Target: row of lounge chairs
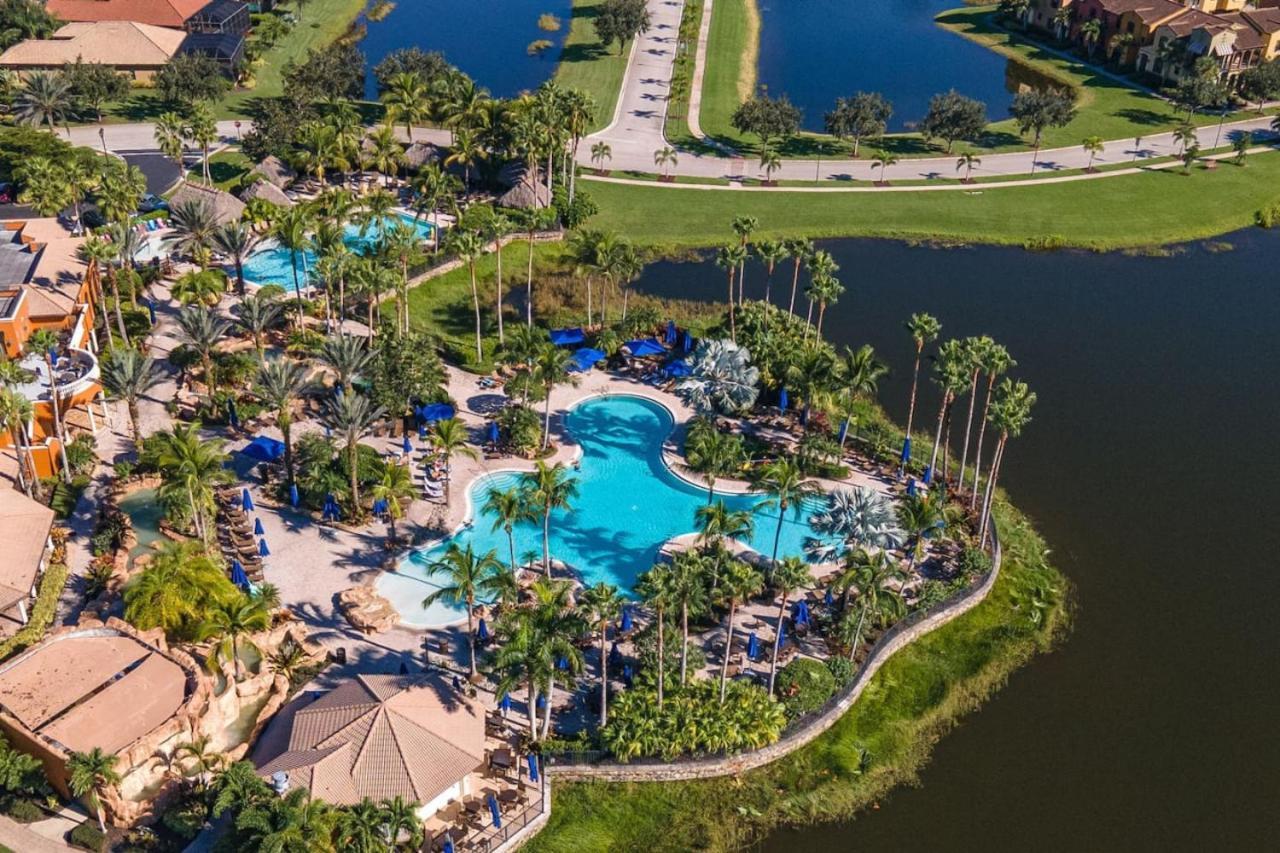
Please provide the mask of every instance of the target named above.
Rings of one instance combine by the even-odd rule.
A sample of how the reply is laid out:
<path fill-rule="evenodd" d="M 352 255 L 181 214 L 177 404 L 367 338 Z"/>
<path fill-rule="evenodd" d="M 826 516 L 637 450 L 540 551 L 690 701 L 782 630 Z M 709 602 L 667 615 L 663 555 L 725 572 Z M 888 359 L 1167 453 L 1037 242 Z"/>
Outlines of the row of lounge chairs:
<path fill-rule="evenodd" d="M 258 552 L 258 545 L 254 538 L 252 525 L 248 516 L 241 507 L 239 493 L 233 488 L 219 489 L 217 494 L 219 523 L 218 530 L 219 545 L 226 561 L 239 560 L 251 583 L 258 584 L 263 581 L 263 561 Z"/>

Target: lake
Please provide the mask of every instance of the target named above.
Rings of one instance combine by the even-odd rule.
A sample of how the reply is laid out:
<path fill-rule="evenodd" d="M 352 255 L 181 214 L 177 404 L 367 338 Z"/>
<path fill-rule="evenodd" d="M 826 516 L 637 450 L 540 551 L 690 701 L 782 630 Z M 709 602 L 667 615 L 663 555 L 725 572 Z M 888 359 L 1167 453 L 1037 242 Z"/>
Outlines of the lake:
<path fill-rule="evenodd" d="M 1077 587 L 1075 630 L 1060 649 L 1020 670 L 1000 693 L 940 741 L 917 789 L 901 788 L 849 824 L 780 832 L 762 846 L 771 853 L 814 853 L 831 850 L 902 851 L 1256 850 L 1273 848 L 1280 824 L 1274 797 L 1280 745 L 1274 726 L 1280 707 L 1274 593 L 1280 530 L 1269 517 L 1268 441 L 1280 416 L 1275 374 L 1280 297 L 1271 273 L 1280 262 L 1280 233 L 1248 230 L 1223 238 L 1235 247 L 1193 244 L 1166 258 L 1068 252 L 1036 254 L 1009 248 L 935 249 L 885 241 L 827 241 L 848 291 L 827 313 L 826 328 L 840 343 L 871 343 L 894 371 L 881 385 L 881 399 L 893 416 L 905 421 L 912 346 L 901 324 L 913 312 L 930 311 L 943 322 L 944 337 L 987 333 L 1008 346 L 1040 400 L 1024 436 L 1010 445 L 1001 480 L 1055 550 L 1053 560 Z M 724 281 L 710 262 L 653 264 L 636 286 L 667 296 L 718 298 Z M 937 411 L 934 388 L 924 384 L 923 412 Z M 746 285 L 760 294 L 763 274 L 753 267 Z"/>
<path fill-rule="evenodd" d="M 985 102 L 990 120 L 1006 119 L 1014 90 L 1005 84 L 1032 70 L 938 26 L 933 19 L 938 14 L 964 5 L 958 0 L 757 0 L 761 16 L 758 80 L 774 96 L 785 93 L 803 112 L 803 128 L 822 132 L 825 113 L 833 108 L 835 99 L 861 91 L 882 93 L 895 108 L 888 128 L 893 131 L 910 130 L 925 116 L 931 96 L 954 88 L 962 94 Z M 1019 73 L 1009 74 L 1009 65 L 1019 66 Z"/>
<path fill-rule="evenodd" d="M 372 21 L 361 15 L 359 22 L 368 29 L 359 46 L 368 59 L 369 71 L 366 82 L 366 97 L 377 100 L 377 89 L 372 70 L 381 59 L 394 50 L 416 46 L 425 51 L 441 51 L 449 62 L 468 74 L 495 97 L 510 98 L 540 85 L 554 74 L 563 40 L 570 24 L 571 0 L 468 0 L 463 4 L 452 0 L 397 0 L 394 9 L 382 21 Z M 538 28 L 539 17 L 546 12 L 560 18 L 560 30 L 549 33 Z M 537 55 L 529 55 L 526 48 L 539 38 L 553 42 L 553 46 Z"/>

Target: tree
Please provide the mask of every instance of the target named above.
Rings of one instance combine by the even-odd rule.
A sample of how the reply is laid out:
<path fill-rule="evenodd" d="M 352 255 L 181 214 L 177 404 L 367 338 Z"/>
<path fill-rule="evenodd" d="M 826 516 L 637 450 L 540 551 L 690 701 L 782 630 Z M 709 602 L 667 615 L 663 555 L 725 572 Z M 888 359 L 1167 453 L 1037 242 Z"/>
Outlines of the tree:
<path fill-rule="evenodd" d="M 551 397 L 555 386 L 574 380 L 569 370 L 572 360 L 568 351 L 556 346 L 548 341 L 539 348 L 533 366 L 533 377 L 542 387 L 545 396 L 543 428 L 542 449 L 546 450 L 550 443 L 550 429 Z"/>
<path fill-rule="evenodd" d="M 718 602 L 727 608 L 727 617 L 726 634 L 720 674 L 720 702 L 723 703 L 725 699 L 729 658 L 730 660 L 737 608 L 761 591 L 763 587 L 763 578 L 755 568 L 741 560 L 731 559 L 724 566 L 718 577 L 715 593 Z"/>
<path fill-rule="evenodd" d="M 708 599 L 708 587 L 709 561 L 698 553 L 692 550 L 676 553 L 671 564 L 670 594 L 672 606 L 679 609 L 681 626 L 680 683 L 684 687 L 687 679 L 687 653 L 689 641 L 689 617 L 700 613 L 705 609 Z"/>
<path fill-rule="evenodd" d="M 844 286 L 840 282 L 834 275 L 824 275 L 815 278 L 810 287 L 809 292 L 812 300 L 817 304 L 819 309 L 816 327 L 816 333 L 820 341 L 826 308 L 836 303 L 845 290 Z"/>
<path fill-rule="evenodd" d="M 124 617 L 130 624 L 143 631 L 161 628 L 170 638 L 193 638 L 213 606 L 236 601 L 242 594 L 228 579 L 224 568 L 196 541 L 181 542 L 167 542 L 157 551 L 149 564 L 129 579 L 123 590 Z"/>
<path fill-rule="evenodd" d="M 901 596 L 887 587 L 890 580 L 901 579 L 901 574 L 890 557 L 883 551 L 872 554 L 863 549 L 847 554 L 842 570 L 835 581 L 835 587 L 845 592 L 846 598 L 850 589 L 857 592 L 859 607 L 856 619 L 848 612 L 840 627 L 843 638 L 849 647 L 849 661 L 855 660 L 869 616 L 881 624 L 890 619 L 901 618 L 905 610 Z"/>
<path fill-rule="evenodd" d="M 375 351 L 373 360 L 363 370 L 375 400 L 390 413 L 406 414 L 411 412 L 413 401 L 438 398 L 445 378 L 444 369 L 434 346 L 434 341 L 424 332 L 398 336 L 383 336 Z"/>
<path fill-rule="evenodd" d="M 931 99 L 928 111 L 919 128 L 926 142 L 938 137 L 946 142 L 946 153 L 951 154 L 954 143 L 958 140 L 971 141 L 982 134 L 987 126 L 985 103 L 961 95 L 953 89 L 947 93 L 934 95 Z"/>
<path fill-rule="evenodd" d="M 218 228 L 212 235 L 212 243 L 220 252 L 231 260 L 234 269 L 238 294 L 243 297 L 246 291 L 243 269 L 244 262 L 256 249 L 259 241 L 253 230 L 245 222 L 229 222 Z"/>
<path fill-rule="evenodd" d="M 445 486 L 445 501 L 449 503 L 452 477 L 450 472 L 452 459 L 455 455 L 461 455 L 475 460 L 480 456 L 475 449 L 469 445 L 465 425 L 455 417 L 436 421 L 432 426 L 429 438 L 432 447 L 444 457 L 446 463 Z"/>
<path fill-rule="evenodd" d="M 70 88 L 65 78 L 48 72 L 36 71 L 27 76 L 14 103 L 13 116 L 19 124 L 35 126 L 47 125 L 51 133 L 55 132 L 58 125 L 67 123 L 71 116 Z"/>
<path fill-rule="evenodd" d="M 956 163 L 956 170 L 959 171 L 962 167 L 965 171 L 962 183 L 971 183 L 971 174 L 973 167 L 981 165 L 981 159 L 969 152 L 962 153 Z"/>
<path fill-rule="evenodd" d="M 1016 366 L 1016 362 L 1005 347 L 994 342 L 982 350 L 980 354 L 981 365 L 987 376 L 987 381 L 983 407 L 980 417 L 980 425 L 975 449 L 974 476 L 969 509 L 974 510 L 978 496 L 983 442 L 992 402 L 993 390 L 998 377 Z"/>
<path fill-rule="evenodd" d="M 813 580 L 809 567 L 801 558 L 788 556 L 778 563 L 773 570 L 772 584 L 780 594 L 779 608 L 777 614 L 777 625 L 772 650 L 768 683 L 768 693 L 773 696 L 779 654 L 782 636 L 782 630 L 790 595 L 795 592 L 812 586 Z"/>
<path fill-rule="evenodd" d="M 819 492 L 817 485 L 808 480 L 796 462 L 789 457 L 780 457 L 758 469 L 752 481 L 752 489 L 767 496 L 756 508 L 776 512 L 778 516 L 771 556 L 771 565 L 776 564 L 782 528 L 789 508 L 798 517 L 803 511 L 804 499 Z"/>
<path fill-rule="evenodd" d="M 215 640 L 208 665 L 213 668 L 229 659 L 233 662 L 236 681 L 243 680 L 240 650 L 243 643 L 254 649 L 258 649 L 246 636 L 270 627 L 271 617 L 266 608 L 242 595 L 239 600 L 219 603 L 213 607 L 198 631 L 198 640 L 203 641 Z"/>
<path fill-rule="evenodd" d="M 490 488 L 486 494 L 486 499 L 482 509 L 483 514 L 494 518 L 491 530 L 496 531 L 502 529 L 506 534 L 509 546 L 510 568 L 513 575 L 518 569 L 515 546 L 514 533 L 515 525 L 535 519 L 520 490 L 513 488 L 502 490 Z"/>
<path fill-rule="evenodd" d="M 99 124 L 103 120 L 102 107 L 106 102 L 122 100 L 128 95 L 130 88 L 129 76 L 116 71 L 113 67 L 94 62 L 85 62 L 78 56 L 75 63 L 63 67 L 62 75 L 68 86 L 71 100 L 94 114 Z"/>
<path fill-rule="evenodd" d="M 367 435 L 375 421 L 383 415 L 383 409 L 373 404 L 362 394 L 351 392 L 327 399 L 322 419 L 331 430 L 341 436 L 347 460 L 351 495 L 351 512 L 359 514 L 360 502 L 358 472 L 358 451 L 360 439 Z"/>
<path fill-rule="evenodd" d="M 1188 146 L 1196 144 L 1198 139 L 1196 127 L 1189 122 L 1183 122 L 1173 131 L 1173 139 L 1179 144 L 1179 156 L 1181 156 Z"/>
<path fill-rule="evenodd" d="M 751 133 L 759 137 L 764 145 L 778 142 L 794 135 L 798 132 L 802 116 L 800 110 L 792 104 L 785 95 L 775 98 L 762 93 L 750 98 L 736 109 L 731 119 L 731 125 L 741 133 Z"/>
<path fill-rule="evenodd" d="M 1216 58 L 1211 56 L 1201 56 L 1193 65 L 1190 71 L 1179 80 L 1172 99 L 1176 105 L 1187 110 L 1188 122 L 1199 109 L 1224 107 L 1230 100 L 1231 92 L 1221 78 L 1221 71 Z"/>
<path fill-rule="evenodd" d="M 1096 19 L 1092 19 L 1083 23 L 1079 29 L 1079 35 L 1083 44 L 1085 45 L 1088 57 L 1092 61 L 1094 54 L 1102 36 L 1102 22 Z"/>
<path fill-rule="evenodd" d="M 551 513 L 557 509 L 569 510 L 572 500 L 578 496 L 578 480 L 570 476 L 568 470 L 562 462 L 549 467 L 543 460 L 536 460 L 534 471 L 524 475 L 522 494 L 527 505 L 540 514 L 543 531 L 543 571 L 549 579 L 551 572 L 550 549 L 549 541 Z"/>
<path fill-rule="evenodd" d="M 760 166 L 764 170 L 766 182 L 772 182 L 772 175 L 782 167 L 782 159 L 780 154 L 770 146 L 762 146 L 760 157 Z"/>
<path fill-rule="evenodd" d="M 710 420 L 699 420 L 690 429 L 685 442 L 685 452 L 688 470 L 703 476 L 707 482 L 707 503 L 711 504 L 714 497 L 717 479 L 740 473 L 747 462 L 747 456 L 742 436 L 720 432 Z"/>
<path fill-rule="evenodd" d="M 299 272 L 299 261 L 308 247 L 308 234 L 313 225 L 310 212 L 303 206 L 299 205 L 282 211 L 271 229 L 271 234 L 281 247 L 289 251 L 296 303 L 301 316 L 303 305 Z"/>
<path fill-rule="evenodd" d="M 215 775 L 213 786 L 216 793 L 212 804 L 211 817 L 217 818 L 229 809 L 239 812 L 245 811 L 264 804 L 275 796 L 265 782 L 258 776 L 252 763 L 246 760 L 242 760 L 225 767 Z"/>
<path fill-rule="evenodd" d="M 182 116 L 175 112 L 169 111 L 159 115 L 156 120 L 153 132 L 154 139 L 157 147 L 163 155 L 173 161 L 179 169 L 180 179 L 185 179 L 186 170 L 182 168 L 184 159 L 186 139 L 184 123 Z"/>
<path fill-rule="evenodd" d="M 959 393 L 963 391 L 968 383 L 968 369 L 967 360 L 963 345 L 959 340 L 949 340 L 940 345 L 935 365 L 934 381 L 939 385 L 942 396 L 929 467 L 933 477 L 938 475 L 937 461 L 939 453 L 946 443 L 943 438 L 943 428 L 949 420 L 952 406 Z"/>
<path fill-rule="evenodd" d="M 34 407 L 29 399 L 8 387 L 0 387 L 0 427 L 9 432 L 17 468 L 19 485 L 29 498 L 34 496 L 36 475 L 34 463 L 31 457 L 31 449 L 26 437 L 26 427 L 34 417 Z"/>
<path fill-rule="evenodd" d="M 183 341 L 191 346 L 198 352 L 201 361 L 204 381 L 210 397 L 216 392 L 217 386 L 216 368 L 213 362 L 212 355 L 218 344 L 230 328 L 230 323 L 203 305 L 195 304 L 181 309 L 176 317 Z"/>
<path fill-rule="evenodd" d="M 105 321 L 106 307 L 101 294 L 101 279 L 105 277 L 110 283 L 113 295 L 114 311 L 118 330 L 125 345 L 130 344 L 122 313 L 115 267 L 112 262 L 119 257 L 121 249 L 119 244 L 107 241 L 95 236 L 89 236 L 81 245 L 78 253 L 80 258 L 88 264 L 94 265 L 99 273 L 96 311 Z M 109 322 L 103 322 L 107 331 L 109 348 L 114 349 L 114 343 Z M 91 286 L 91 298 L 94 290 Z"/>
<path fill-rule="evenodd" d="M 196 101 L 189 109 L 184 134 L 201 149 L 202 155 L 201 167 L 203 180 L 207 184 L 211 184 L 212 180 L 209 165 L 210 146 L 218 139 L 216 120 L 209 103 L 205 101 Z"/>
<path fill-rule="evenodd" d="M 341 387 L 344 394 L 352 393 L 354 381 L 362 376 L 371 363 L 374 355 L 362 341 L 355 337 L 330 335 L 326 338 L 321 345 L 318 355 L 319 362 L 334 372 L 336 386 Z"/>
<path fill-rule="evenodd" d="M 36 0 L 5 0 L 0 5 L 0 50 L 4 50 L 23 40 L 48 38 L 61 26 L 61 22 L 46 9 L 43 2 Z"/>
<path fill-rule="evenodd" d="M 89 752 L 72 752 L 67 762 L 68 784 L 75 797 L 87 797 L 90 807 L 94 810 L 101 832 L 106 832 L 105 819 L 102 798 L 110 787 L 120 783 L 121 777 L 115 768 L 118 760 L 116 756 L 105 752 L 99 747 L 95 747 Z"/>
<path fill-rule="evenodd" d="M 217 229 L 216 219 L 211 205 L 202 200 L 191 199 L 172 205 L 169 212 L 170 223 L 174 233 L 169 239 L 173 250 L 198 260 L 202 268 L 207 267 L 208 252 L 213 243 L 213 236 Z"/>
<path fill-rule="evenodd" d="M 417 493 L 409 467 L 401 464 L 386 464 L 383 469 L 381 479 L 372 486 L 371 496 L 374 501 L 384 501 L 387 507 L 386 513 L 389 521 L 389 543 L 396 543 L 396 521 L 404 516 L 404 503 L 413 499 Z"/>
<path fill-rule="evenodd" d="M 788 254 L 793 259 L 793 273 L 788 310 L 788 315 L 794 315 L 795 301 L 797 293 L 800 270 L 811 258 L 815 250 L 812 242 L 806 239 L 793 239 L 785 242 Z"/>
<path fill-rule="evenodd" d="M 606 160 L 611 160 L 612 156 L 612 150 L 610 145 L 606 142 L 600 141 L 593 144 L 590 150 L 592 162 L 596 165 L 597 170 L 603 172 L 603 165 Z"/>
<path fill-rule="evenodd" d="M 1186 175 L 1190 174 L 1191 167 L 1199 157 L 1201 150 L 1198 144 L 1194 143 L 1184 149 L 1182 153 L 1181 158 L 1183 165 L 1183 174 Z"/>
<path fill-rule="evenodd" d="M 959 484 L 962 488 L 965 477 L 965 470 L 968 460 L 968 453 L 973 417 L 976 405 L 978 382 L 987 359 L 987 351 L 996 345 L 994 340 L 988 336 L 967 337 L 963 343 L 964 349 L 964 357 L 967 361 L 970 374 L 969 401 L 960 466 Z"/>
<path fill-rule="evenodd" d="M 387 840 L 384 834 L 384 815 L 382 809 L 368 797 L 364 797 L 360 802 L 343 809 L 337 820 L 337 836 L 343 850 L 349 853 L 379 853 L 387 849 Z"/>
<path fill-rule="evenodd" d="M 900 547 L 903 537 L 897 523 L 897 518 L 888 499 L 871 489 L 859 486 L 852 489 L 839 489 L 827 495 L 827 508 L 810 516 L 809 522 L 814 531 L 837 539 L 836 544 L 816 538 L 806 539 L 805 552 L 813 561 L 826 562 L 839 558 L 856 548 L 885 550 Z"/>
<path fill-rule="evenodd" d="M 311 792 L 305 787 L 294 787 L 282 796 L 257 799 L 239 812 L 234 824 L 242 838 L 245 849 L 291 853 L 330 853 L 334 852 L 333 836 L 339 814 L 323 800 L 311 796 Z"/>
<path fill-rule="evenodd" d="M 606 0 L 601 5 L 593 21 L 597 37 L 603 46 L 607 48 L 617 41 L 619 56 L 628 40 L 650 29 L 650 17 L 645 0 Z"/>
<path fill-rule="evenodd" d="M 1273 60 L 1250 67 L 1242 72 L 1237 79 L 1241 96 L 1247 101 L 1251 100 L 1257 103 L 1257 110 L 1261 115 L 1265 103 L 1280 96 L 1280 63 Z"/>
<path fill-rule="evenodd" d="M 579 605 L 584 619 L 591 628 L 598 632 L 600 663 L 600 706 L 599 727 L 603 730 L 608 722 L 608 689 L 609 683 L 608 672 L 607 635 L 609 624 L 620 617 L 624 601 L 616 586 L 603 582 L 598 582 L 582 591 L 579 597 Z"/>
<path fill-rule="evenodd" d="M 477 262 L 485 252 L 485 242 L 475 231 L 455 229 L 448 238 L 448 249 L 467 265 L 469 271 L 475 321 L 475 348 L 477 365 L 483 361 L 482 334 L 482 322 L 477 280 Z"/>
<path fill-rule="evenodd" d="M 735 295 L 734 282 L 736 273 L 745 262 L 747 251 L 742 246 L 734 245 L 729 245 L 718 248 L 715 259 L 716 265 L 727 272 L 728 280 L 728 306 L 731 334 L 731 339 L 736 340 Z"/>
<path fill-rule="evenodd" d="M 761 240 L 756 247 L 756 255 L 766 267 L 766 286 L 763 301 L 767 303 L 771 303 L 771 291 L 773 275 L 777 264 L 789 256 L 789 250 L 787 244 L 781 241 L 773 240 Z"/>
<path fill-rule="evenodd" d="M 219 303 L 227 288 L 227 280 L 224 273 L 217 269 L 207 269 L 203 270 L 195 270 L 182 274 L 171 286 L 171 295 L 185 306 L 201 306 L 211 308 Z"/>
<path fill-rule="evenodd" d="M 386 117 L 388 124 L 403 123 L 409 142 L 413 141 L 412 130 L 413 124 L 420 124 L 429 118 L 430 112 L 429 87 L 417 71 L 405 71 L 390 77 L 379 98 L 386 107 Z"/>
<path fill-rule="evenodd" d="M 844 416 L 840 439 L 840 447 L 842 455 L 850 424 L 856 413 L 856 408 L 861 402 L 873 400 L 877 393 L 879 380 L 889 372 L 888 366 L 878 358 L 870 344 L 864 344 L 855 351 L 846 346 L 837 371 L 837 382 L 839 389 L 837 403 Z"/>
<path fill-rule="evenodd" d="M 658 563 L 639 576 L 635 588 L 636 592 L 654 612 L 656 635 L 656 656 L 658 663 L 656 675 L 657 699 L 658 710 L 662 709 L 664 701 L 666 672 L 665 635 L 667 616 L 667 609 L 675 603 L 673 572 L 671 565 L 666 563 Z"/>
<path fill-rule="evenodd" d="M 1240 166 L 1245 166 L 1248 153 L 1253 144 L 1254 140 L 1252 133 L 1246 131 L 1236 136 L 1232 141 L 1232 148 L 1235 153 L 1234 162 Z"/>
<path fill-rule="evenodd" d="M 1034 89 L 1017 93 L 1009 109 L 1022 134 L 1033 133 L 1032 174 L 1034 171 L 1044 129 L 1063 127 L 1075 118 L 1075 94 L 1068 89 L 1050 89 L 1042 90 Z"/>
<path fill-rule="evenodd" d="M 941 330 L 941 325 L 937 319 L 926 313 L 914 313 L 905 325 L 915 344 L 915 352 L 908 418 L 906 428 L 906 437 L 910 438 L 913 422 L 914 412 L 917 395 L 919 370 L 925 345 L 937 339 Z"/>
<path fill-rule="evenodd" d="M 161 477 L 159 494 L 167 509 L 185 502 L 196 535 L 204 542 L 210 541 L 212 532 L 207 520 L 214 515 L 215 507 L 212 487 L 216 484 L 226 482 L 231 478 L 231 473 L 225 468 L 226 454 L 222 452 L 223 442 L 219 439 L 203 439 L 199 433 L 199 421 L 186 424 L 176 424 L 169 430 L 159 432 L 153 435 L 143 455 L 143 461 L 159 470 Z"/>
<path fill-rule="evenodd" d="M 994 492 L 1003 461 L 1005 448 L 1010 437 L 1018 437 L 1031 419 L 1030 412 L 1037 400 L 1037 395 L 1031 391 L 1025 382 L 1014 382 L 1007 378 L 1000 383 L 989 416 L 992 426 L 1000 432 L 992 457 L 979 525 L 979 544 L 986 545 Z"/>
<path fill-rule="evenodd" d="M 825 115 L 825 125 L 826 131 L 840 139 L 850 138 L 854 141 L 853 158 L 857 158 L 861 142 L 865 139 L 878 139 L 883 135 L 892 112 L 891 103 L 878 93 L 867 93 L 859 91 L 849 98 L 837 98 L 834 109 Z"/>
<path fill-rule="evenodd" d="M 58 336 L 48 328 L 35 330 L 27 340 L 27 351 L 41 354 L 45 364 L 45 378 L 49 385 L 49 398 L 53 414 L 55 436 L 58 442 L 62 465 L 62 473 L 65 482 L 71 483 L 71 471 L 66 452 L 66 438 L 61 401 L 55 378 L 57 374 L 54 368 L 55 353 L 59 345 Z"/>
<path fill-rule="evenodd" d="M 101 365 L 101 376 L 104 387 L 113 395 L 125 401 L 129 416 L 135 448 L 140 456 L 143 448 L 138 402 L 142 395 L 157 385 L 161 380 L 161 375 L 151 357 L 131 348 L 121 348 Z"/>
<path fill-rule="evenodd" d="M 167 103 L 189 107 L 199 101 L 218 102 L 225 96 L 230 86 L 230 81 L 216 60 L 203 54 L 179 53 L 167 62 L 156 74 L 154 80 L 155 87 Z"/>
<path fill-rule="evenodd" d="M 278 323 L 284 307 L 268 294 L 260 292 L 252 297 L 245 297 L 238 307 L 237 324 L 250 335 L 261 366 L 265 367 L 267 363 L 265 352 L 265 335 Z"/>
<path fill-rule="evenodd" d="M 430 564 L 427 569 L 427 577 L 444 576 L 442 585 L 423 599 L 423 608 L 442 600 L 452 605 L 465 607 L 467 615 L 467 627 L 469 654 L 469 671 L 473 678 L 477 673 L 475 648 L 474 611 L 477 595 L 482 591 L 488 578 L 503 568 L 492 549 L 478 556 L 470 544 L 463 548 L 452 542 L 441 559 Z"/>
<path fill-rule="evenodd" d="M 308 49 L 306 58 L 301 62 L 288 61 L 283 68 L 284 90 L 297 103 L 307 105 L 326 100 L 358 100 L 364 95 L 365 57 L 353 42 L 339 40 L 322 49 Z"/>
<path fill-rule="evenodd" d="M 255 392 L 265 405 L 274 411 L 284 444 L 284 457 L 287 480 L 290 485 L 295 484 L 295 472 L 292 437 L 293 405 L 310 387 L 307 368 L 297 362 L 282 359 L 262 363 L 257 378 Z"/>
<path fill-rule="evenodd" d="M 675 149 L 668 145 L 657 150 L 654 155 L 654 164 L 659 167 L 661 176 L 665 180 L 668 175 L 668 168 L 674 168 L 678 161 L 677 155 Z"/>
<path fill-rule="evenodd" d="M 731 414 L 742 412 L 750 408 L 758 397 L 760 372 L 752 363 L 749 351 L 728 340 L 701 341 L 690 360 L 690 373 L 677 384 L 675 393 L 700 415 Z"/>
<path fill-rule="evenodd" d="M 723 500 L 696 507 L 694 515 L 694 523 L 698 533 L 697 541 L 711 553 L 717 553 L 724 550 L 723 540 L 729 539 L 741 542 L 749 542 L 754 532 L 754 516 L 751 510 L 730 510 Z"/>
<path fill-rule="evenodd" d="M 1096 155 L 1104 150 L 1104 143 L 1101 137 L 1096 135 L 1085 138 L 1082 144 L 1082 149 L 1089 154 L 1089 159 L 1085 172 L 1093 172 L 1093 163 Z"/>

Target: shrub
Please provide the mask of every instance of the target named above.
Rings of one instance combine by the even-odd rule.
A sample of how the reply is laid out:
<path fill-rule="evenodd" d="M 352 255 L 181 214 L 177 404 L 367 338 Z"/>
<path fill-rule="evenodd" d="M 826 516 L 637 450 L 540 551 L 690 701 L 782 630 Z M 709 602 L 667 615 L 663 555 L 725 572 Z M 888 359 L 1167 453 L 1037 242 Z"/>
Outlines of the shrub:
<path fill-rule="evenodd" d="M 175 803 L 172 807 L 165 811 L 161 819 L 162 825 L 177 836 L 187 840 L 194 839 L 204 824 L 206 811 L 204 803 L 197 799 L 192 799 L 184 802 Z"/>
<path fill-rule="evenodd" d="M 27 799 L 16 799 L 7 806 L 6 811 L 8 816 L 19 823 L 27 824 L 40 820 L 46 816 L 44 812 L 34 801 Z"/>
<path fill-rule="evenodd" d="M 1280 223 L 1280 201 L 1272 203 L 1256 212 L 1255 217 L 1257 224 L 1261 227 L 1269 229 Z"/>
<path fill-rule="evenodd" d="M 68 464 L 74 476 L 91 474 L 97 462 L 96 443 L 92 435 L 82 433 L 69 443 L 66 448 Z"/>
<path fill-rule="evenodd" d="M 992 567 L 992 560 L 989 554 L 981 549 L 973 548 L 966 548 L 959 559 L 959 574 L 967 583 L 987 573 Z"/>
<path fill-rule="evenodd" d="M 135 463 L 130 460 L 122 460 L 114 464 L 113 469 L 115 477 L 119 480 L 125 480 L 132 476 L 135 471 L 136 467 Z"/>
<path fill-rule="evenodd" d="M 125 528 L 124 514 L 117 512 L 112 512 L 103 517 L 91 539 L 91 551 L 96 556 L 111 553 L 119 547 Z"/>
<path fill-rule="evenodd" d="M 502 435 L 515 452 L 523 454 L 531 453 L 539 447 L 541 440 L 542 427 L 541 420 L 536 412 L 526 406 L 508 406 L 499 413 L 497 419 Z"/>
<path fill-rule="evenodd" d="M 105 849 L 105 836 L 99 829 L 94 821 L 88 820 L 75 827 L 68 835 L 68 841 L 74 846 L 99 853 Z"/>
<path fill-rule="evenodd" d="M 669 761 L 680 755 L 717 752 L 730 753 L 763 747 L 776 741 L 780 737 L 786 718 L 782 707 L 760 687 L 740 681 L 729 682 L 723 703 L 719 698 L 720 683 L 713 679 L 701 679 L 667 693 L 662 711 L 658 710 L 655 691 L 635 688 L 624 692 L 611 704 L 609 724 L 601 734 L 602 743 L 620 762 L 639 757 L 658 755 Z"/>
<path fill-rule="evenodd" d="M 827 659 L 825 663 L 827 668 L 831 673 L 836 683 L 837 689 L 847 686 L 853 679 L 855 672 L 855 665 L 845 656 L 836 656 Z"/>
<path fill-rule="evenodd" d="M 821 707 L 835 692 L 837 685 L 836 679 L 831 670 L 821 662 L 806 658 L 798 658 L 786 665 L 779 673 L 775 684 L 776 692 L 790 720 Z"/>

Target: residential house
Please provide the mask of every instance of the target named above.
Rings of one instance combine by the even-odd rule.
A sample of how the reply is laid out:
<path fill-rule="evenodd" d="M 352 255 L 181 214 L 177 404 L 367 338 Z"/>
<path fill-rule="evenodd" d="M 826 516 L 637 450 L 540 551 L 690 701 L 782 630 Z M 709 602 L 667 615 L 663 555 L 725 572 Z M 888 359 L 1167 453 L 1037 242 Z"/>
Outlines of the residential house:
<path fill-rule="evenodd" d="M 1223 19 L 1231 23 L 1245 26 L 1253 30 L 1263 39 L 1264 43 L 1259 62 L 1273 61 L 1280 52 L 1280 8 L 1272 7 L 1263 9 L 1251 9 L 1220 15 Z"/>
<path fill-rule="evenodd" d="M 129 75 L 136 81 L 150 80 L 180 50 L 187 34 L 179 30 L 128 21 L 100 21 L 96 22 L 73 22 L 62 26 L 48 39 L 27 39 L 14 45 L 0 55 L 0 66 L 22 74 L 34 71 L 56 70 L 79 61 L 109 66 Z"/>
<path fill-rule="evenodd" d="M 1267 38 L 1248 25 L 1194 9 L 1188 9 L 1185 13 L 1156 27 L 1150 43 L 1140 50 L 1137 65 L 1139 71 L 1147 71 L 1158 76 L 1166 83 L 1174 83 L 1190 73 L 1199 58 L 1211 57 L 1217 64 L 1222 78 L 1231 85 L 1242 71 L 1260 62 L 1267 47 Z"/>
<path fill-rule="evenodd" d="M 238 0 L 47 0 L 46 9 L 62 21 L 126 21 L 193 32 L 232 32 L 239 35 L 247 34 L 250 26 L 249 13 L 246 5 Z"/>

